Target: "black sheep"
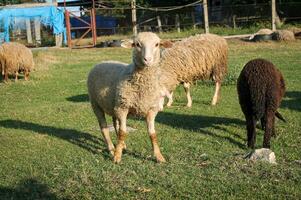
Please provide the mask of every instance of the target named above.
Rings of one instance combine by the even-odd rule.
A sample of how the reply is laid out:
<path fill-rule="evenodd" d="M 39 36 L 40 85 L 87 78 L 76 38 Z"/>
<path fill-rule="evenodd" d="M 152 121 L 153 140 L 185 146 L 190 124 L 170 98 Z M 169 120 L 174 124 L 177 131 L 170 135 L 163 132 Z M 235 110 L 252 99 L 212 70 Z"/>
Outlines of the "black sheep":
<path fill-rule="evenodd" d="M 246 120 L 248 143 L 248 147 L 254 148 L 256 140 L 256 124 L 258 120 L 261 120 L 262 127 L 265 131 L 264 135 L 263 148 L 270 148 L 270 140 L 271 136 L 275 136 L 275 131 L 274 126 L 275 120 L 275 116 L 284 121 L 285 121 L 277 110 L 280 105 L 283 96 L 285 92 L 285 83 L 282 75 L 280 71 L 270 62 L 266 60 L 262 59 L 255 59 L 248 62 L 244 67 L 238 79 L 237 85 L 237 89 L 239 98 L 239 102 L 242 110 L 245 116 Z"/>

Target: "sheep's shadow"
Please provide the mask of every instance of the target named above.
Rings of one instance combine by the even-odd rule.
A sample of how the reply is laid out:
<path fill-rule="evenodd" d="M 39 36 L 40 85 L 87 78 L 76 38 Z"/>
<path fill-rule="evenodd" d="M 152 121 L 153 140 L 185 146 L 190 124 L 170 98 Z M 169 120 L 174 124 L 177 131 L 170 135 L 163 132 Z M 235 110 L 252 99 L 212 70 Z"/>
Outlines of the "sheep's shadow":
<path fill-rule="evenodd" d="M 301 111 L 301 92 L 299 91 L 288 91 L 287 93 L 286 91 L 285 97 L 290 98 L 288 99 L 284 99 L 282 102 L 280 107 L 283 108 L 287 108 L 291 110 L 300 111 Z"/>
<path fill-rule="evenodd" d="M 81 132 L 73 129 L 69 129 L 57 128 L 55 127 L 42 125 L 29 122 L 25 122 L 20 120 L 14 120 L 10 119 L 8 120 L 4 120 L 0 121 L 0 126 L 5 128 L 16 129 L 21 129 L 35 132 L 39 134 L 46 134 L 50 136 L 54 136 L 61 139 L 65 140 L 82 148 L 95 154 L 97 154 L 99 149 L 103 147 L 103 149 L 105 149 L 105 145 L 101 139 L 97 137 L 84 132 Z M 104 158 L 108 155 L 104 154 Z"/>
<path fill-rule="evenodd" d="M 89 97 L 88 94 L 79 94 L 81 95 L 77 95 L 65 98 L 69 101 L 74 102 L 87 102 L 89 101 Z"/>
<path fill-rule="evenodd" d="M 175 113 L 162 112 L 157 115 L 156 122 L 164 124 L 175 128 L 179 128 L 188 130 L 201 133 L 213 137 L 226 140 L 240 148 L 246 148 L 245 144 L 243 144 L 236 140 L 231 137 L 233 136 L 240 139 L 241 140 L 246 140 L 238 134 L 232 132 L 221 126 L 224 125 L 229 126 L 238 125 L 245 126 L 245 122 L 239 119 L 222 117 L 217 117 L 198 115 L 177 114 Z M 231 136 L 210 132 L 210 131 L 205 129 L 210 127 L 226 132 L 231 135 Z"/>
<path fill-rule="evenodd" d="M 10 120 L 4 120 L 0 121 L 0 127 L 8 128 L 13 129 L 20 129 L 24 130 L 33 131 L 39 134 L 46 134 L 52 136 L 54 136 L 67 141 L 80 147 L 94 154 L 100 154 L 99 150 L 101 150 L 101 154 L 104 159 L 108 160 L 113 159 L 111 155 L 107 150 L 106 146 L 103 140 L 97 137 L 84 132 L 82 132 L 72 129 L 67 129 L 59 128 L 48 126 L 41 125 L 29 122 L 26 122 L 18 120 L 14 120 L 8 119 Z M 154 160 L 151 158 L 146 158 L 142 155 L 137 152 L 133 152 L 127 149 L 124 152 L 124 153 L 142 160 Z"/>
<path fill-rule="evenodd" d="M 19 182 L 16 186 L 12 187 L 5 187 L 1 186 L 0 189 L 0 199 L 52 199 L 54 200 L 59 199 L 56 194 L 52 193 L 49 187 L 45 184 L 41 183 L 37 180 L 33 178 L 28 178 L 30 179 L 25 179 Z"/>

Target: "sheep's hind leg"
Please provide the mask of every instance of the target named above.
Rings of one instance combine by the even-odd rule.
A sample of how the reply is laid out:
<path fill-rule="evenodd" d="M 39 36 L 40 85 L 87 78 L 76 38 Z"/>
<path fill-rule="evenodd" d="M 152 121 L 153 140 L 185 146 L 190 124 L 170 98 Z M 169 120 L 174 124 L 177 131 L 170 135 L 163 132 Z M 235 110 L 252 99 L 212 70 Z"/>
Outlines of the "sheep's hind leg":
<path fill-rule="evenodd" d="M 261 123 L 261 129 L 264 130 L 265 130 L 266 121 L 266 117 L 264 116 L 260 119 Z"/>
<path fill-rule="evenodd" d="M 157 161 L 160 162 L 166 162 L 165 158 L 162 155 L 160 151 L 159 144 L 158 146 L 157 136 L 155 130 L 155 118 L 157 114 L 157 112 L 151 111 L 149 111 L 147 115 L 146 119 L 148 130 L 149 135 L 152 143 L 153 151 Z"/>
<path fill-rule="evenodd" d="M 253 148 L 254 150 L 256 139 L 256 121 L 254 117 L 252 116 L 246 116 L 247 132 L 248 142 L 248 146 L 249 148 Z"/>
<path fill-rule="evenodd" d="M 102 109 L 100 109 L 98 105 L 95 103 L 91 103 L 94 112 L 97 117 L 98 123 L 104 138 L 107 145 L 107 147 L 109 151 L 113 156 L 114 154 L 114 146 L 111 139 L 109 131 L 109 127 L 108 129 L 107 124 L 105 117 L 105 115 Z"/>
<path fill-rule="evenodd" d="M 191 107 L 192 105 L 192 99 L 190 93 L 190 83 L 183 82 L 185 83 L 183 84 L 186 95 L 187 101 L 186 107 Z"/>
<path fill-rule="evenodd" d="M 220 93 L 221 83 L 220 81 L 216 81 L 215 84 L 215 92 L 212 100 L 211 105 L 216 105 L 220 97 Z"/>
<path fill-rule="evenodd" d="M 270 148 L 270 142 L 271 136 L 275 134 L 274 126 L 275 122 L 275 115 L 273 111 L 269 110 L 267 110 L 266 117 L 265 131 L 264 136 L 263 147 L 266 148 Z"/>
<path fill-rule="evenodd" d="M 170 107 L 172 105 L 173 101 L 173 92 L 171 92 L 166 95 L 168 99 L 167 107 Z"/>
<path fill-rule="evenodd" d="M 8 73 L 6 69 L 4 72 L 4 81 L 7 82 L 8 82 Z"/>
<path fill-rule="evenodd" d="M 18 80 L 18 71 L 16 71 L 15 74 L 15 82 L 19 81 Z"/>
<path fill-rule="evenodd" d="M 119 110 L 118 112 L 117 110 L 118 115 L 117 117 L 119 124 L 118 140 L 114 154 L 114 163 L 119 163 L 121 160 L 122 155 L 122 151 L 124 147 L 125 140 L 127 135 L 126 130 L 126 122 L 127 118 L 128 110 Z"/>
<path fill-rule="evenodd" d="M 117 138 L 118 138 L 119 124 L 118 119 L 117 121 L 116 117 L 112 117 L 113 124 Z M 123 149 L 126 149 L 126 145 L 124 141 L 123 144 Z"/>
<path fill-rule="evenodd" d="M 26 81 L 30 80 L 29 79 L 29 71 L 26 69 L 24 72 L 24 76 Z"/>

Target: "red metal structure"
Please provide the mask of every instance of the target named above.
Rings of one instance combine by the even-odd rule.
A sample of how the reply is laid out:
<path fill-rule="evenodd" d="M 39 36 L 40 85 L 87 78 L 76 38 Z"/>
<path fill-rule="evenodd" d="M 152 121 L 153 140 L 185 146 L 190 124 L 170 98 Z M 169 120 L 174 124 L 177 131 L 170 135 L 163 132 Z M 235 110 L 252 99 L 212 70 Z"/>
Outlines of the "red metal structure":
<path fill-rule="evenodd" d="M 64 0 L 63 4 L 58 3 L 58 6 L 63 6 L 65 10 L 65 17 L 67 33 L 67 38 L 68 48 L 73 48 L 94 47 L 96 45 L 97 39 L 95 15 L 95 5 L 94 0 L 82 0 L 67 2 Z M 74 18 L 74 20 L 79 20 L 83 24 L 86 26 L 78 27 L 72 27 L 71 23 L 70 22 L 70 18 Z M 84 30 L 83 34 L 78 38 L 73 40 L 71 32 L 77 30 Z M 86 37 L 90 32 L 92 36 L 91 40 L 88 45 L 86 44 L 81 44 L 82 39 Z M 79 15 L 83 14 L 83 13 L 88 16 L 90 16 L 90 20 L 89 21 L 82 19 Z M 66 8 L 69 7 L 73 7 L 76 6 L 76 7 L 80 6 L 80 10 L 76 11 L 71 11 Z"/>

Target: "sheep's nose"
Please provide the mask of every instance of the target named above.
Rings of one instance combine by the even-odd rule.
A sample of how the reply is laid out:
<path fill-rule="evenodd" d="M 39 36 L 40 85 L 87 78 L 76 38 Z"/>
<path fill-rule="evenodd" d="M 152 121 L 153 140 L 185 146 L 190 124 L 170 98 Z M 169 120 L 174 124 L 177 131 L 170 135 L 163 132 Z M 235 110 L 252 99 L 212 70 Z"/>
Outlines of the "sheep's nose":
<path fill-rule="evenodd" d="M 147 63 L 152 61 L 152 58 L 150 57 L 144 57 L 144 61 L 147 62 Z"/>

